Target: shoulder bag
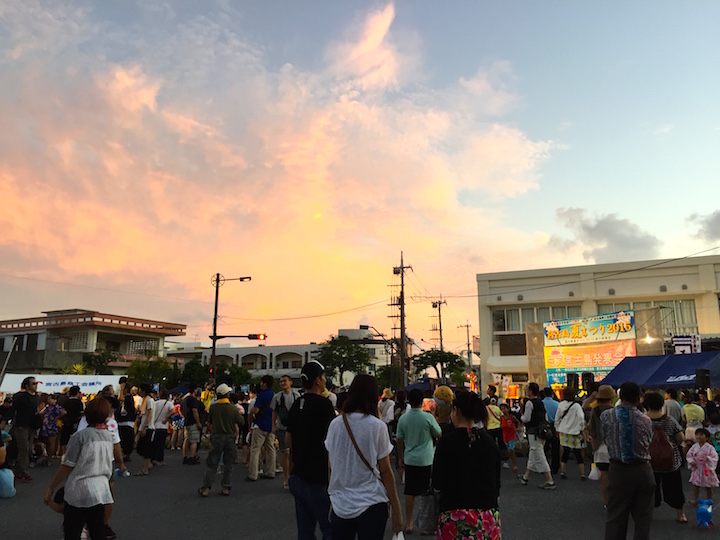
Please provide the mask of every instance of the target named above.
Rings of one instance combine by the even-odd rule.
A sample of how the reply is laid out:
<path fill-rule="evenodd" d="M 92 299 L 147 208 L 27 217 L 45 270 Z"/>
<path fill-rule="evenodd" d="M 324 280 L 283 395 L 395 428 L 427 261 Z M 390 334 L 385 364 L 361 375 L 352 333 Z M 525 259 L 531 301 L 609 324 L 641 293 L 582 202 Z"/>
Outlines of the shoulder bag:
<path fill-rule="evenodd" d="M 346 414 L 343 414 L 342 416 L 347 431 L 349 435 L 355 449 L 358 455 L 367 468 L 372 472 L 374 476 L 380 478 L 376 471 L 374 467 L 372 467 L 361 451 L 357 443 L 353 433 L 349 425 Z"/>

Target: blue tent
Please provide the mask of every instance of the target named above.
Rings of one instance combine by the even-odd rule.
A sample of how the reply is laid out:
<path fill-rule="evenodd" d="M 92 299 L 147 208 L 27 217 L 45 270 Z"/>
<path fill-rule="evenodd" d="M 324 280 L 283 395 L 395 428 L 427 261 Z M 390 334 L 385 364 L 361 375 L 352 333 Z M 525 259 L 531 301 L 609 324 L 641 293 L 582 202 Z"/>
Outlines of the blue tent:
<path fill-rule="evenodd" d="M 432 384 L 428 377 L 424 376 L 423 378 L 412 384 L 406 386 L 405 389 L 408 393 L 409 392 L 414 389 L 419 389 L 424 392 L 426 392 L 432 389 Z"/>
<path fill-rule="evenodd" d="M 601 384 L 606 384 L 614 387 L 618 387 L 623 383 L 627 381 L 634 381 L 643 386 L 645 381 L 654 374 L 667 359 L 667 355 L 653 356 L 626 357 L 603 379 Z"/>
<path fill-rule="evenodd" d="M 691 388 L 695 386 L 696 369 L 710 369 L 712 387 L 720 387 L 720 351 L 676 355 L 627 357 L 602 380 L 602 384 L 606 384 L 616 387 L 627 381 L 633 381 L 645 388 L 655 388 L 662 389 L 671 387 L 678 388 Z"/>
<path fill-rule="evenodd" d="M 665 361 L 645 382 L 642 386 L 650 388 L 666 388 L 670 387 L 681 388 L 693 388 L 695 385 L 696 369 L 710 369 L 711 387 L 720 387 L 720 351 L 712 351 L 690 354 L 672 355 L 667 357 Z"/>

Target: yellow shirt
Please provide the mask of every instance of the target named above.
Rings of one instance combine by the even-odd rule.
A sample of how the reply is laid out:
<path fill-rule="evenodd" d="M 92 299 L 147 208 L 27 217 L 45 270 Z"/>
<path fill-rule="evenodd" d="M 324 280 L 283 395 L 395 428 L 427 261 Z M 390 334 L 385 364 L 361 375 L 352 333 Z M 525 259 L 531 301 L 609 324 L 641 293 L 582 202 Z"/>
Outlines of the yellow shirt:
<path fill-rule="evenodd" d="M 490 430 L 497 429 L 501 427 L 501 423 L 500 418 L 502 417 L 502 413 L 500 409 L 497 405 L 487 405 L 488 413 L 488 417 L 486 430 Z"/>

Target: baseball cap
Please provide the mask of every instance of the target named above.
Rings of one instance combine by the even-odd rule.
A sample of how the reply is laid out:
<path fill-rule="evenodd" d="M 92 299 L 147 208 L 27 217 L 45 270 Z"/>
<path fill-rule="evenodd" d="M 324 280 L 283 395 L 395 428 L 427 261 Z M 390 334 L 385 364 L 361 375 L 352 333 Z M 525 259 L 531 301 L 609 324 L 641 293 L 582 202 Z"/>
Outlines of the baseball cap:
<path fill-rule="evenodd" d="M 230 393 L 231 391 L 230 387 L 227 384 L 223 383 L 216 387 L 216 394 L 219 395 L 226 395 Z"/>
<path fill-rule="evenodd" d="M 311 360 L 302 367 L 301 373 L 301 377 L 303 384 L 304 388 L 310 388 L 314 382 L 317 377 L 321 377 L 325 370 L 324 366 L 319 362 L 315 360 Z"/>

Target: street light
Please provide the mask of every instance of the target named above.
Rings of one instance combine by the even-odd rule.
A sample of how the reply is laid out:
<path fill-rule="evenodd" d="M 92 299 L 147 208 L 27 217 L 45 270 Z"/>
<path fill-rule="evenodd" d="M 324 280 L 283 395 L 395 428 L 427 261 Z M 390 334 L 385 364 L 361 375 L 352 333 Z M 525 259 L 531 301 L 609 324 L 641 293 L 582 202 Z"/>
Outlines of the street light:
<path fill-rule="evenodd" d="M 210 360 L 210 373 L 213 374 L 216 366 L 216 342 L 221 339 L 233 337 L 244 337 L 250 339 L 259 339 L 263 340 L 266 338 L 266 334 L 255 334 L 232 336 L 228 335 L 222 336 L 217 335 L 218 306 L 219 296 L 219 288 L 227 281 L 237 281 L 244 282 L 253 279 L 249 276 L 234 278 L 226 278 L 219 273 L 216 273 L 211 280 L 212 285 L 215 287 L 215 299 L 213 325 L 213 332 L 211 336 L 209 336 L 212 341 L 212 348 Z"/>

